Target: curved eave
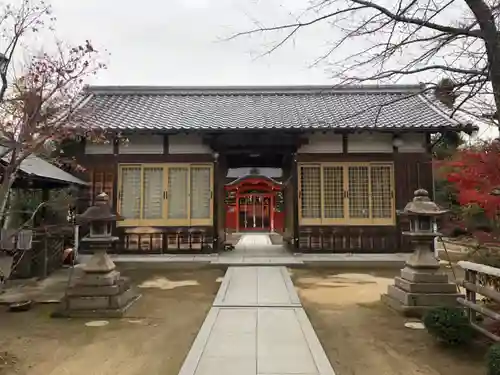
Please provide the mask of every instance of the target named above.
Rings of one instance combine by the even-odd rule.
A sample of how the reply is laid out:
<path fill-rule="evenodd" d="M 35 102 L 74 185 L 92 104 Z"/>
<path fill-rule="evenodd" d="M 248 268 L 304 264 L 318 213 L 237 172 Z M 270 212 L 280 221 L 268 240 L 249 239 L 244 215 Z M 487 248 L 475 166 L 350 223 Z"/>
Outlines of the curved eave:
<path fill-rule="evenodd" d="M 272 183 L 273 185 L 282 186 L 282 182 L 276 180 L 270 177 L 263 175 L 255 175 L 252 174 L 248 175 L 242 176 L 231 182 L 226 184 L 225 186 L 233 186 L 241 183 L 249 179 L 259 179 L 266 180 Z"/>

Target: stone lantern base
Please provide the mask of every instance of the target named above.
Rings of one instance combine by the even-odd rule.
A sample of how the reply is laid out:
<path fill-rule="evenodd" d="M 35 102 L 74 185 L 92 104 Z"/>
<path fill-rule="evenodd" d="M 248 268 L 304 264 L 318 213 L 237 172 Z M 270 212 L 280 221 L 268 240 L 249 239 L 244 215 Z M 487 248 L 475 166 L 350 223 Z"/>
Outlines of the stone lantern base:
<path fill-rule="evenodd" d="M 115 269 L 115 265 L 109 256 L 105 251 L 97 251 L 83 268 L 84 274 L 73 285 L 69 287 L 65 296 L 61 301 L 58 309 L 52 316 L 57 317 L 106 318 L 119 318 L 123 316 L 126 311 L 141 295 L 132 287 L 129 278 L 121 277 L 119 272 Z"/>
<path fill-rule="evenodd" d="M 437 260 L 435 260 L 436 266 L 422 268 L 413 266 L 410 259 L 405 268 L 401 270 L 401 276 L 395 278 L 395 284 L 388 287 L 388 293 L 382 295 L 381 299 L 385 304 L 406 316 L 417 317 L 421 317 L 426 311 L 435 307 L 444 306 L 458 306 L 457 297 L 464 297 L 457 292 L 457 288 L 455 284 L 449 282 L 447 275 L 440 270 Z"/>

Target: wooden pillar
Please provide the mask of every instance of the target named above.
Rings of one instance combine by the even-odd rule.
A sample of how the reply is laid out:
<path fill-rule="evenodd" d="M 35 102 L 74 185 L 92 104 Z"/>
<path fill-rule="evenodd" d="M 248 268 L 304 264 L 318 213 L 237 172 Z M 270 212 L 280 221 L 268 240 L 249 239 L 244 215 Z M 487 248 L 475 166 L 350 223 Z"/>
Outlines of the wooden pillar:
<path fill-rule="evenodd" d="M 41 264 L 40 272 L 39 277 L 45 279 L 48 275 L 48 245 L 49 247 L 48 238 L 48 234 L 46 231 L 43 236 L 43 245 Z M 42 202 L 49 202 L 50 198 L 50 190 L 43 188 L 42 191 Z M 47 210 L 46 206 L 43 206 L 40 210 L 40 215 L 42 224 L 46 216 Z"/>
<path fill-rule="evenodd" d="M 269 203 L 270 223 L 270 230 L 271 232 L 275 232 L 275 211 L 276 197 L 276 193 L 274 189 L 275 188 L 271 188 L 271 193 L 269 196 Z"/>
<path fill-rule="evenodd" d="M 293 240 L 294 238 L 293 245 L 294 249 L 298 251 L 299 245 L 299 212 L 298 208 L 299 200 L 299 196 L 298 192 L 299 190 L 298 181 L 297 156 L 293 155 L 291 162 L 290 170 L 291 176 L 291 186 L 293 193 Z"/>
<path fill-rule="evenodd" d="M 225 220 L 226 216 L 225 197 L 225 189 L 224 189 L 227 172 L 227 160 L 225 155 L 221 153 L 215 163 L 214 174 L 214 234 L 216 237 L 215 245 L 219 248 L 225 240 L 225 227 L 226 225 Z"/>
<path fill-rule="evenodd" d="M 118 172 L 119 174 L 118 165 L 119 145 L 120 141 L 117 137 L 113 137 L 113 179 L 114 177 L 113 186 L 113 199 L 111 203 L 112 208 L 113 212 L 117 212 L 118 210 L 118 189 L 119 191 L 118 182 Z"/>
<path fill-rule="evenodd" d="M 118 161 L 119 155 L 120 139 L 115 136 L 112 141 L 113 143 L 113 156 L 112 161 L 113 183 L 113 198 L 111 203 L 111 207 L 113 212 L 118 213 L 119 209 L 118 205 L 119 203 L 119 199 L 118 195 L 120 187 L 118 185 L 119 178 L 118 173 L 119 175 Z M 115 222 L 112 222 L 112 231 L 113 235 L 120 236 L 116 220 Z"/>
<path fill-rule="evenodd" d="M 240 200 L 239 189 L 237 189 L 236 192 L 236 225 L 235 232 L 239 232 L 240 230 Z"/>

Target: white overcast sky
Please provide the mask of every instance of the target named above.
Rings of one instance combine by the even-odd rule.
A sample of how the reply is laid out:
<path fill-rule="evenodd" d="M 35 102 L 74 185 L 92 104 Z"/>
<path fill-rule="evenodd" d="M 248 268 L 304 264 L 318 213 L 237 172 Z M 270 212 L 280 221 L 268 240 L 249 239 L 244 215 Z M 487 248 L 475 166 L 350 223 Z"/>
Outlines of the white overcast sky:
<path fill-rule="evenodd" d="M 109 67 L 89 83 L 103 85 L 282 85 L 305 84 L 334 84 L 324 65 L 311 66 L 314 61 L 328 49 L 328 42 L 336 39 L 331 35 L 337 31 L 325 22 L 303 29 L 293 40 L 269 55 L 261 56 L 279 40 L 279 35 L 259 34 L 227 41 L 228 36 L 254 28 L 257 22 L 265 26 L 279 25 L 294 21 L 309 4 L 309 0 L 48 0 L 53 6 L 57 18 L 56 29 L 58 39 L 77 44 L 90 39 L 96 48 L 109 51 L 109 57 L 105 58 Z M 54 37 L 48 36 L 42 42 L 43 48 L 54 43 Z M 497 132 L 482 129 L 483 136 L 496 136 Z M 408 76 L 405 83 L 417 83 L 418 77 Z M 349 53 L 349 46 L 343 52 Z"/>
<path fill-rule="evenodd" d="M 325 45 L 325 34 L 332 30 L 326 25 L 305 30 L 294 41 L 269 56 L 258 58 L 270 44 L 269 37 L 256 35 L 230 41 L 224 39 L 236 32 L 252 29 L 254 20 L 266 23 L 292 20 L 290 12 L 295 14 L 309 2 L 304 0 L 51 0 L 57 17 L 57 34 L 63 40 L 78 42 L 89 38 L 97 47 L 106 48 L 110 53 L 108 70 L 99 74 L 96 84 L 185 85 L 291 84 L 328 84 L 330 80 L 323 66 L 309 67 Z"/>

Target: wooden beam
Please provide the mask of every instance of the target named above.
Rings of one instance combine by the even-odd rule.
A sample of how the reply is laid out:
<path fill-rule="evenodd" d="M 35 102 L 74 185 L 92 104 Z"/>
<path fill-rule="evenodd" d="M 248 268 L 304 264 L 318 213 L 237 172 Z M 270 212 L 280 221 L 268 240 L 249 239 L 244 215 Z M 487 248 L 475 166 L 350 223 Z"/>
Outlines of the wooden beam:
<path fill-rule="evenodd" d="M 275 151 L 277 147 L 285 146 L 286 147 L 296 148 L 308 141 L 302 134 L 291 134 L 284 132 L 268 132 L 262 131 L 260 132 L 236 132 L 208 135 L 204 137 L 204 141 L 208 144 L 215 150 L 222 150 L 234 147 L 239 147 L 243 146 L 249 148 L 261 147 L 264 146 L 273 147 Z"/>

